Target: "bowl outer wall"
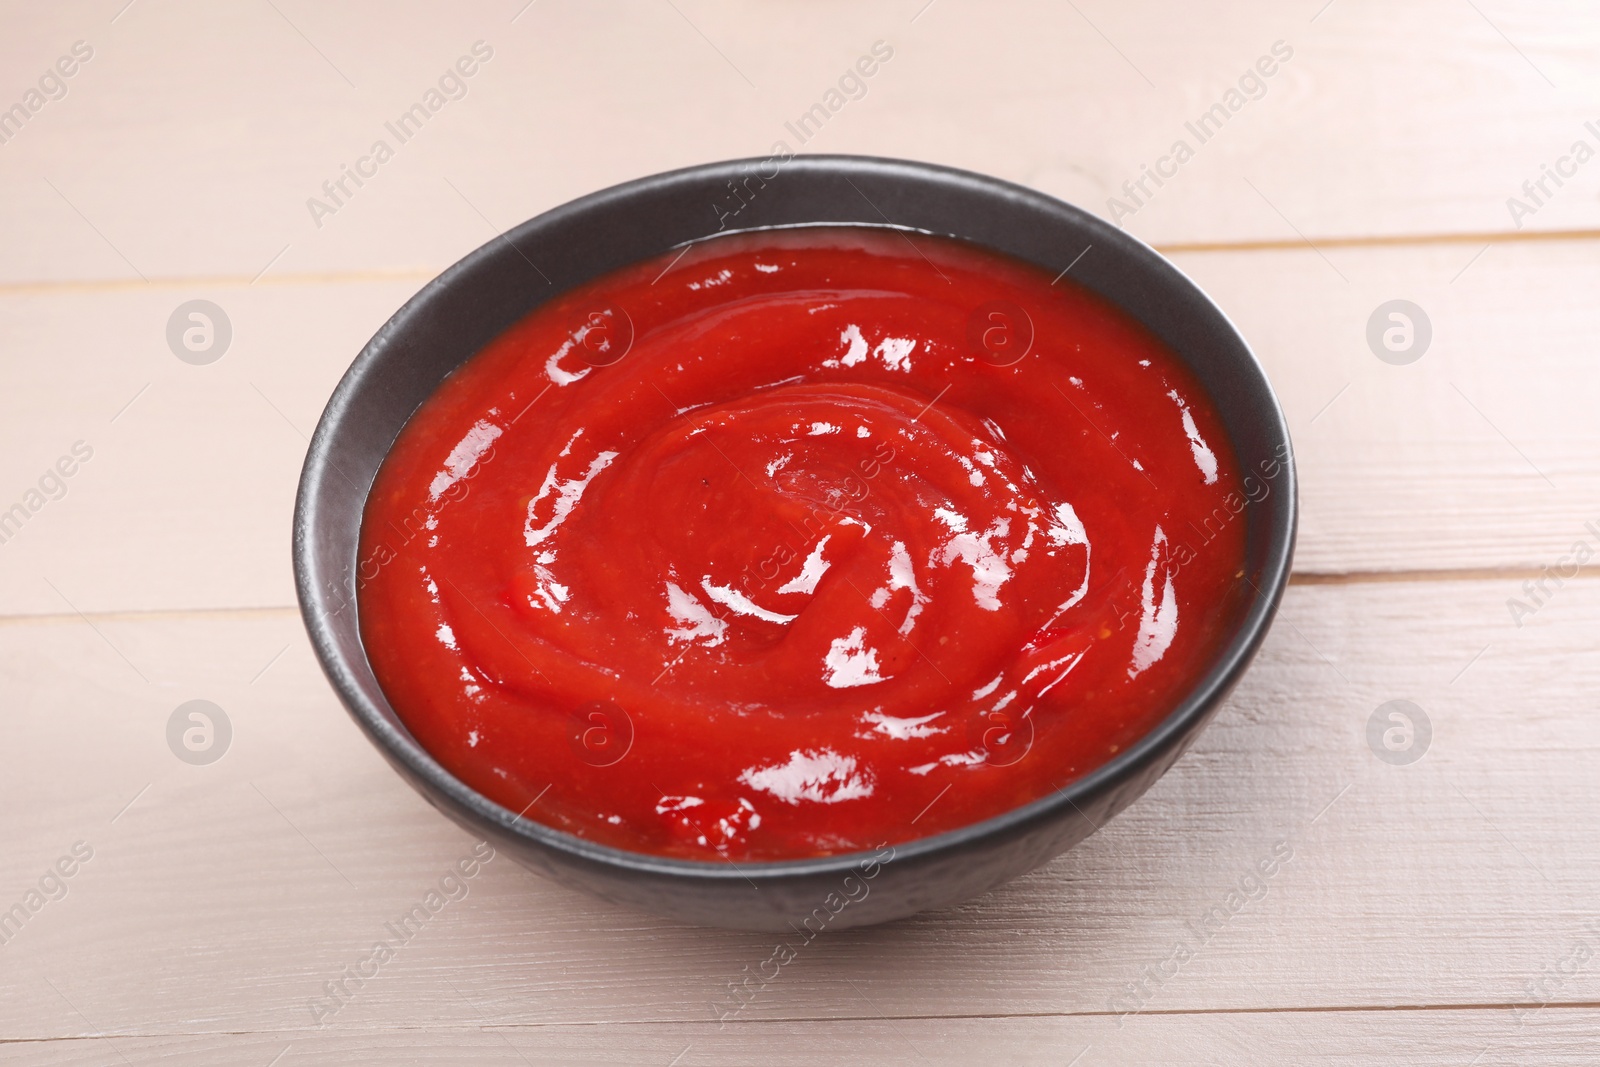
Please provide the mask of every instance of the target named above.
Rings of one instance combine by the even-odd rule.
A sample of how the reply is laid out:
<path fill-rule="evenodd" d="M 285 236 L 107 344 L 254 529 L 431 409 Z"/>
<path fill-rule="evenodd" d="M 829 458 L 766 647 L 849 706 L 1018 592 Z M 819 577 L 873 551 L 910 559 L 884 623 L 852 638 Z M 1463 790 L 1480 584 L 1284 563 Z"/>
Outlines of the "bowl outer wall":
<path fill-rule="evenodd" d="M 1230 321 L 1194 283 L 1144 243 L 1079 208 L 996 178 L 920 163 L 848 155 L 712 163 L 628 182 L 555 208 L 480 247 L 425 286 L 376 333 L 337 387 L 314 434 L 302 475 L 294 519 L 293 557 L 302 614 L 320 662 L 347 708 L 392 765 L 437 809 L 537 872 L 622 904 L 705 925 L 786 932 L 810 918 L 833 929 L 885 921 L 969 898 L 1045 863 L 1091 833 L 1147 789 L 1177 759 L 1238 680 L 1264 637 L 1287 583 L 1296 527 L 1296 478 L 1286 423 L 1261 366 Z M 361 516 L 376 470 L 407 420 L 445 376 L 548 297 L 613 270 L 724 231 L 828 223 L 887 226 L 958 237 L 1059 272 L 1072 262 L 1072 279 L 1121 306 L 1171 347 L 1203 383 L 1222 417 L 1244 472 L 1274 458 L 1282 464 L 1264 499 L 1246 505 L 1246 568 L 1254 591 L 1213 664 L 1162 722 L 1113 760 L 1037 801 L 976 824 L 893 847 L 893 859 L 873 866 L 874 853 L 744 864 L 680 860 L 608 848 L 523 818 L 478 794 L 435 761 L 405 730 L 374 677 L 361 643 L 355 609 L 357 553 Z M 835 914 L 842 886 L 852 898 Z"/>

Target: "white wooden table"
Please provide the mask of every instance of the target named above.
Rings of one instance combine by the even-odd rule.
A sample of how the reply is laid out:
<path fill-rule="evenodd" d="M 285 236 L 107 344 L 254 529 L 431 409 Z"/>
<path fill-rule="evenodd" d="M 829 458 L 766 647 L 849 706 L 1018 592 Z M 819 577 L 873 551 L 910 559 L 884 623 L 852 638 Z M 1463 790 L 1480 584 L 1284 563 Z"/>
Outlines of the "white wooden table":
<path fill-rule="evenodd" d="M 1600 150 L 1600 11 L 1550 0 L 1309 0 L 1212 3 L 639 0 L 325 5 L 302 0 L 88 0 L 8 6 L 0 45 L 0 125 L 0 512 L 19 504 L 0 546 L 1 909 L 23 905 L 0 950 L 0 1062 L 21 1064 L 768 1063 L 1593 1064 L 1600 1056 L 1600 697 L 1600 582 L 1569 558 L 1600 550 L 1600 161 L 1572 156 L 1575 141 Z M 1260 352 L 1291 419 L 1304 485 L 1296 577 L 1258 663 L 1192 753 L 1114 824 L 1042 871 L 955 910 L 818 940 L 734 1024 L 719 1028 L 709 1005 L 771 950 L 767 936 L 689 929 L 572 894 L 499 859 L 320 1026 L 312 1006 L 472 844 L 391 773 L 340 708 L 314 662 L 293 604 L 288 542 L 292 496 L 307 438 L 331 389 L 365 339 L 423 282 L 504 227 L 603 185 L 697 161 L 766 154 L 877 40 L 894 53 L 802 148 L 910 157 L 972 168 L 1035 186 L 1106 214 L 1146 163 L 1170 174 L 1119 221 L 1168 253 L 1216 297 Z M 168 748 L 168 718 L 191 698 L 222 707 L 233 732 L 223 759 L 191 766 Z M 1399 698 L 1421 706 L 1433 728 L 1424 756 L 1405 766 L 1379 760 L 1366 733 L 1375 708 Z M 1394 298 L 1422 307 L 1433 335 L 1421 359 L 1392 366 L 1367 345 L 1368 317 Z M 221 359 L 195 366 L 168 347 L 168 317 L 196 298 L 223 308 L 233 336 Z M 385 130 L 480 41 L 493 52 L 403 145 Z M 1294 857 L 1203 941 L 1192 931 L 1275 846 Z M 1228 90 L 1278 43 L 1292 54 L 1230 111 Z M 370 175 L 331 204 L 323 189 L 346 165 Z M 1203 143 L 1187 128 L 1220 102 L 1228 116 Z M 393 158 L 360 163 L 383 138 Z"/>

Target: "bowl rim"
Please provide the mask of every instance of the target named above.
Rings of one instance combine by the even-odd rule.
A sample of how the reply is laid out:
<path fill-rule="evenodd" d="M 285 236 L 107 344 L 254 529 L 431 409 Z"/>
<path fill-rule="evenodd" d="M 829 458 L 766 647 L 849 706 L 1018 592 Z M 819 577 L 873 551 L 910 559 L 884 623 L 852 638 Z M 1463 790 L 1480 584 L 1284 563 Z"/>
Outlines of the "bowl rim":
<path fill-rule="evenodd" d="M 347 710 L 389 760 L 452 800 L 459 808 L 522 842 L 606 867 L 643 874 L 717 882 L 740 880 L 755 883 L 846 873 L 881 860 L 886 847 L 896 862 L 956 853 L 983 839 L 1009 836 L 1074 812 L 1098 831 L 1081 804 L 1138 775 L 1170 751 L 1175 761 L 1188 735 L 1198 728 L 1243 674 L 1267 634 L 1287 586 L 1298 526 L 1298 484 L 1289 427 L 1263 365 L 1238 328 L 1207 292 L 1146 242 L 1077 206 L 1019 184 L 975 172 L 918 161 L 850 154 L 803 154 L 783 162 L 784 170 L 840 175 L 907 176 L 976 190 L 982 195 L 1064 215 L 1093 239 L 1091 243 L 1120 257 L 1140 258 L 1178 287 L 1187 287 L 1232 338 L 1260 380 L 1249 405 L 1264 422 L 1265 437 L 1282 445 L 1280 485 L 1288 503 L 1270 529 L 1254 595 L 1235 632 L 1162 719 L 1108 761 L 1046 795 L 990 817 L 937 834 L 846 853 L 776 860 L 686 859 L 607 846 L 525 817 L 491 800 L 454 775 L 366 695 L 338 643 L 327 607 L 327 586 L 310 545 L 318 529 L 317 493 L 334 465 L 332 454 L 343 422 L 353 416 L 355 394 L 411 320 L 499 252 L 502 241 L 512 245 L 556 223 L 599 210 L 626 198 L 688 180 L 745 173 L 772 160 L 758 157 L 697 164 L 622 182 L 564 203 L 487 240 L 424 285 L 395 312 L 362 348 L 329 398 L 308 448 L 297 490 L 293 524 L 293 568 L 302 618 L 321 666 Z M 731 228 L 669 246 L 659 254 L 719 236 L 781 227 Z M 885 220 L 881 223 L 799 223 L 793 225 L 859 225 L 931 233 Z M 1018 258 L 970 237 L 957 238 L 1012 258 Z M 529 312 L 558 293 L 551 292 L 530 305 Z M 366 659 L 357 622 L 356 641 Z"/>

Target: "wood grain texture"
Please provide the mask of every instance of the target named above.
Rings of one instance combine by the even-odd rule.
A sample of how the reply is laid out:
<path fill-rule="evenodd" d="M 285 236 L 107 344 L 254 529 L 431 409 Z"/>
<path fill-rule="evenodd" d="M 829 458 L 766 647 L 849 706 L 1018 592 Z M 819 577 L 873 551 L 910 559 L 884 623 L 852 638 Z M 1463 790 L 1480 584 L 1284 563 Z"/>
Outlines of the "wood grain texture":
<path fill-rule="evenodd" d="M 1034 1067 L 1085 1067 L 1156 1062 L 1183 1067 L 1278 1067 L 1282 1064 L 1386 1063 L 1404 1067 L 1502 1067 L 1530 1063 L 1584 1067 L 1593 1062 L 1593 1033 L 1600 1016 L 1593 1008 L 1548 1009 L 1519 1026 L 1504 1010 L 1287 1012 L 1263 1014 L 1209 1014 L 1153 1016 L 1121 1031 L 1108 1030 L 1100 1020 L 1075 1017 L 988 1019 L 884 1019 L 735 1024 L 723 1030 L 709 1024 L 656 1024 L 521 1028 L 498 1027 L 374 1030 L 340 1035 L 295 1033 L 101 1038 L 0 1045 L 0 1064 L 26 1064 L 30 1067 L 141 1067 L 146 1064 L 216 1067 L 299 1067 L 310 1062 L 365 1065 L 470 1063 L 498 1067 L 554 1062 L 579 1067 L 699 1067 L 757 1062 L 778 1067 L 808 1067 L 820 1062 L 867 1062 L 886 1065 L 969 1064 L 976 1060 Z"/>
<path fill-rule="evenodd" d="M 1429 0 L 1400 6 L 1360 0 L 1204 5 L 1014 2 L 980 5 L 912 0 L 764 5 L 761 18 L 711 0 L 540 4 L 487 0 L 436 8 L 184 3 L 145 4 L 110 22 L 119 4 L 82 0 L 30 14 L 0 55 L 17 94 L 76 39 L 92 43 L 96 57 L 5 146 L 0 217 L 11 239 L 0 252 L 0 279 L 253 276 L 271 261 L 279 272 L 442 267 L 501 228 L 586 192 L 644 174 L 710 159 L 768 155 L 778 139 L 796 149 L 904 156 L 963 166 L 1023 182 L 1109 213 L 1108 199 L 1185 137 L 1196 154 L 1125 223 L 1146 240 L 1200 242 L 1410 234 L 1518 232 L 1505 201 L 1584 136 L 1595 111 L 1600 14 L 1552 0 L 1517 5 Z M 460 99 L 449 103 L 386 164 L 319 227 L 306 206 L 480 38 L 496 51 Z M 1600 229 L 1600 163 L 1576 173 L 1522 224 L 1525 231 Z M 786 129 L 880 38 L 896 56 L 804 146 Z M 1185 130 L 1281 39 L 1295 56 L 1205 144 Z"/>
<path fill-rule="evenodd" d="M 707 0 L 475 0 L 451 5 L 72 1 L 12 13 L 0 38 L 0 110 L 81 39 L 95 54 L 0 150 L 0 511 L 81 440 L 94 456 L 0 548 L 0 693 L 10 714 L 0 757 L 0 915 L 27 895 L 78 841 L 94 856 L 0 945 L 0 1064 L 593 1063 L 1214 1063 L 1589 1064 L 1600 997 L 1600 859 L 1593 847 L 1600 581 L 1543 577 L 1578 542 L 1600 548 L 1600 389 L 1592 358 L 1600 331 L 1600 161 L 1589 161 L 1517 219 L 1506 202 L 1582 139 L 1600 148 L 1600 13 L 1552 0 L 1158 3 L 914 0 L 736 5 Z M 768 937 L 681 927 L 573 894 L 496 858 L 347 1000 L 327 991 L 474 844 L 401 783 L 337 705 L 290 606 L 289 511 L 307 436 L 354 352 L 425 280 L 505 227 L 596 188 L 672 167 L 790 148 L 926 158 L 1026 183 L 1098 211 L 1183 136 L 1196 154 L 1120 223 L 1170 253 L 1239 325 L 1265 364 L 1292 426 L 1303 483 L 1297 578 L 1257 664 L 1195 747 L 1139 804 L 1049 867 L 959 908 L 812 943 L 723 1028 L 731 985 L 772 952 Z M 495 54 L 396 156 L 317 225 L 306 205 L 479 39 Z M 168 315 L 193 297 L 223 305 L 235 328 L 232 349 L 210 367 L 179 363 L 163 339 Z M 168 717 L 195 697 L 223 706 L 235 735 L 220 763 L 190 767 L 166 747 Z M 1368 718 L 1392 699 L 1415 700 L 1432 720 L 1431 747 L 1411 766 L 1382 763 L 1367 745 Z M 1374 309 L 1398 297 L 1425 309 L 1434 340 L 1415 364 L 1383 364 L 1364 337 Z M 895 54 L 803 147 L 787 128 L 877 39 Z M 1186 129 L 1279 39 L 1294 56 L 1204 145 Z M 1247 880 L 1274 848 L 1293 851 L 1269 878 Z"/>
<path fill-rule="evenodd" d="M 1497 244 L 1462 273 L 1473 252 L 1455 244 L 1331 250 L 1347 282 L 1313 251 L 1185 253 L 1175 257 L 1237 323 L 1262 358 L 1288 416 L 1302 474 L 1298 571 L 1318 574 L 1439 569 L 1540 568 L 1556 561 L 1585 533 L 1585 522 L 1599 522 L 1600 384 L 1591 371 L 1600 313 L 1590 294 L 1600 285 L 1600 241 Z M 293 603 L 288 520 L 306 444 L 328 396 L 360 346 L 421 283 L 421 277 L 345 283 L 298 282 L 0 294 L 0 326 L 27 357 L 11 362 L 0 410 L 0 511 L 19 500 L 49 466 L 80 439 L 95 450 L 94 458 L 0 550 L 0 614 L 286 606 Z M 223 359 L 206 367 L 183 364 L 166 348 L 166 319 L 181 302 L 199 297 L 217 302 L 232 320 L 234 339 Z M 1366 320 L 1379 305 L 1397 296 L 1417 302 L 1431 318 L 1434 341 L 1418 363 L 1396 367 L 1377 360 L 1365 341 Z"/>
<path fill-rule="evenodd" d="M 1194 958 L 1141 999 L 1146 1012 L 1527 1004 L 1529 984 L 1583 943 L 1600 947 L 1600 862 L 1570 831 L 1600 815 L 1587 779 L 1600 742 L 1590 697 L 1600 679 L 1600 582 L 1572 582 L 1519 629 L 1507 620 L 1505 581 L 1294 587 L 1257 665 L 1192 751 L 1145 798 L 1097 835 L 1047 868 L 958 909 L 817 941 L 737 1017 L 742 1021 L 865 1017 L 857 985 L 887 1017 L 1094 1014 L 1116 1029 L 1126 987 L 1189 942 Z M 0 878 L 0 903 L 18 899 L 50 863 L 81 838 L 96 850 L 62 900 L 46 905 L 2 951 L 0 1032 L 14 1039 L 313 1029 L 323 992 L 472 845 L 402 784 L 335 704 L 288 612 L 253 616 L 105 621 L 16 622 L 0 627 L 0 665 L 7 688 L 30 714 L 13 724 L 0 797 L 12 820 Z M 473 1025 L 472 1006 L 497 1024 L 706 1022 L 736 979 L 772 952 L 769 936 L 687 928 L 615 908 L 546 883 L 499 858 L 324 1024 L 323 1031 Z M 198 696 L 218 702 L 234 722 L 234 746 L 211 767 L 184 766 L 165 748 L 164 725 L 176 704 Z M 1432 747 L 1411 767 L 1378 762 L 1364 737 L 1373 709 L 1396 697 L 1417 701 L 1433 722 Z M 1208 928 L 1202 920 L 1282 841 L 1294 854 L 1232 918 Z M 1600 999 L 1600 965 L 1566 977 L 1549 1001 L 1580 1006 Z"/>

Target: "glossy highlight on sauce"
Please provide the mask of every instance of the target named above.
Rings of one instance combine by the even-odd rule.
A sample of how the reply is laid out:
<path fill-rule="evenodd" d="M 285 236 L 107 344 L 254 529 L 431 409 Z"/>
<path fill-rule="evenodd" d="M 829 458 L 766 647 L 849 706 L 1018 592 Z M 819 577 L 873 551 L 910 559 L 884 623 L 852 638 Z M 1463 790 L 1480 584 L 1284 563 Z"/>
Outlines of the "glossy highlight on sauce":
<path fill-rule="evenodd" d="M 379 473 L 365 509 L 358 574 L 361 634 L 390 703 L 419 742 L 461 780 L 515 813 L 608 846 L 694 860 L 776 860 L 849 852 L 945 832 L 1038 799 L 1105 762 L 1160 721 L 1205 668 L 1241 598 L 1245 527 L 1236 460 L 1207 396 L 1170 350 L 1121 312 L 1070 280 L 955 240 L 877 228 L 822 227 L 724 236 L 627 268 L 550 299 L 450 376 L 408 422 Z"/>

